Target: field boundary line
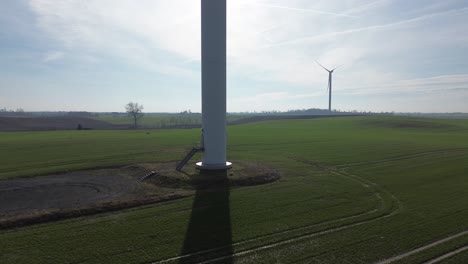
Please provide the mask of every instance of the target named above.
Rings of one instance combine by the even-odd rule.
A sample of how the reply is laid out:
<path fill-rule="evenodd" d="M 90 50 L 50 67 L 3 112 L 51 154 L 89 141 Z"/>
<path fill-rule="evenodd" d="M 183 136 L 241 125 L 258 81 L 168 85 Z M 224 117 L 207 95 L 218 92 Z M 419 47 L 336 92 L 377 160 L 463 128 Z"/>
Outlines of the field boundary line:
<path fill-rule="evenodd" d="M 439 245 L 454 239 L 465 235 L 468 235 L 468 230 L 466 230 L 461 232 L 444 238 L 414 249 L 402 254 L 397 255 L 387 259 L 376 262 L 375 264 L 386 264 L 403 259 L 407 257 Z M 436 262 L 431 262 L 434 263 Z"/>

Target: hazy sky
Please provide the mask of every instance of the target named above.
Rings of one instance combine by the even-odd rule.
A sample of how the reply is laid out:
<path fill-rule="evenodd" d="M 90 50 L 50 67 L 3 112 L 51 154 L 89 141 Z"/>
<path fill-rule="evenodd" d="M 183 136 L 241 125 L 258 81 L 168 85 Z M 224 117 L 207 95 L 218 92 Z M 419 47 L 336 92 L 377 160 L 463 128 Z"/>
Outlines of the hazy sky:
<path fill-rule="evenodd" d="M 334 74 L 334 109 L 349 110 L 443 112 L 461 111 L 468 112 L 468 0 L 328 0 L 318 1 L 304 0 L 228 0 L 228 111 L 249 111 L 327 108 L 328 102 L 326 91 L 327 73 L 315 63 L 315 59 L 330 68 L 343 64 Z M 124 111 L 124 105 L 131 100 L 145 105 L 145 111 L 155 112 L 191 110 L 200 112 L 200 0 L 195 0 L 0 0 L 0 108 L 15 109 L 21 107 L 28 111 L 47 110 Z"/>

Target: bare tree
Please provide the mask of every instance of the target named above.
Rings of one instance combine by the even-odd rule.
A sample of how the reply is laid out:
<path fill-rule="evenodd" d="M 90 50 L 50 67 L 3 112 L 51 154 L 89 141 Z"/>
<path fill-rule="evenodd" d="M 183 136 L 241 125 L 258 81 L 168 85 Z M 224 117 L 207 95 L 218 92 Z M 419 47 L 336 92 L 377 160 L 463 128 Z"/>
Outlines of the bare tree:
<path fill-rule="evenodd" d="M 127 113 L 133 118 L 134 122 L 134 128 L 137 128 L 137 121 L 144 115 L 142 112 L 143 108 L 144 109 L 143 105 L 139 105 L 138 103 L 129 102 L 125 107 Z"/>

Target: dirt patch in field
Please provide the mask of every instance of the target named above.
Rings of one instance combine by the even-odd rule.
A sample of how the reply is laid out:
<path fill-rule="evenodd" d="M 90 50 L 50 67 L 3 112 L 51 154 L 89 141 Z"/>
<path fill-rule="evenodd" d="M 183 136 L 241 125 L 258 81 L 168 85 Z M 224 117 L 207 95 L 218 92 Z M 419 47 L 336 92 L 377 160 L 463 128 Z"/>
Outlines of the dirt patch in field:
<path fill-rule="evenodd" d="M 171 200 L 190 196 L 194 194 L 196 189 L 211 188 L 216 188 L 220 179 L 214 174 L 197 171 L 193 165 L 188 165 L 184 171 L 180 172 L 175 171 L 176 162 L 155 164 L 151 163 L 139 164 L 117 168 L 93 170 L 30 178 L 0 181 L 0 228 L 8 228 L 104 212 Z M 236 162 L 234 168 L 228 172 L 228 181 L 231 188 L 269 183 L 280 179 L 280 174 L 276 170 L 254 163 L 248 163 Z M 142 181 L 143 176 L 147 175 L 152 171 L 156 172 Z"/>
<path fill-rule="evenodd" d="M 77 129 L 80 124 L 82 129 L 125 129 L 129 128 L 129 125 L 117 125 L 106 122 L 83 117 L 61 116 L 56 117 L 0 117 L 0 131 L 36 131 L 59 130 L 72 130 Z"/>
<path fill-rule="evenodd" d="M 229 170 L 227 179 L 224 179 L 208 172 L 201 172 L 192 165 L 186 166 L 182 172 L 174 171 L 174 164 L 164 163 L 166 164 L 139 164 L 148 171 L 155 171 L 156 175 L 146 180 L 147 182 L 160 187 L 182 189 L 187 190 L 200 189 L 209 188 L 218 184 L 220 179 L 223 181 L 228 180 L 228 185 L 232 188 L 264 184 L 276 181 L 280 178 L 280 173 L 276 170 L 257 163 L 252 163 L 235 161 L 233 169 Z"/>

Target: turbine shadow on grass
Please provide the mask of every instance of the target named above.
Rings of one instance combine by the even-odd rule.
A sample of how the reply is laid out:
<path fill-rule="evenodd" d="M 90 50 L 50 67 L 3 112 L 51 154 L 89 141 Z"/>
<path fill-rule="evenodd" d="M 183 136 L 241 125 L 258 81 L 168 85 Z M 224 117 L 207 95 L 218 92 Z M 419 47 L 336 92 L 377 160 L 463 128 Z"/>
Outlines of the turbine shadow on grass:
<path fill-rule="evenodd" d="M 200 173 L 193 176 L 193 183 L 196 188 L 196 192 L 182 250 L 180 255 L 185 257 L 180 259 L 179 263 L 196 263 L 219 257 L 232 255 L 232 236 L 230 214 L 229 195 L 230 197 L 229 184 L 227 177 L 227 171 L 219 172 L 215 172 L 201 171 Z M 222 263 L 233 263 L 232 257 L 224 258 Z M 204 254 L 194 254 L 216 248 L 221 250 L 209 251 Z"/>

